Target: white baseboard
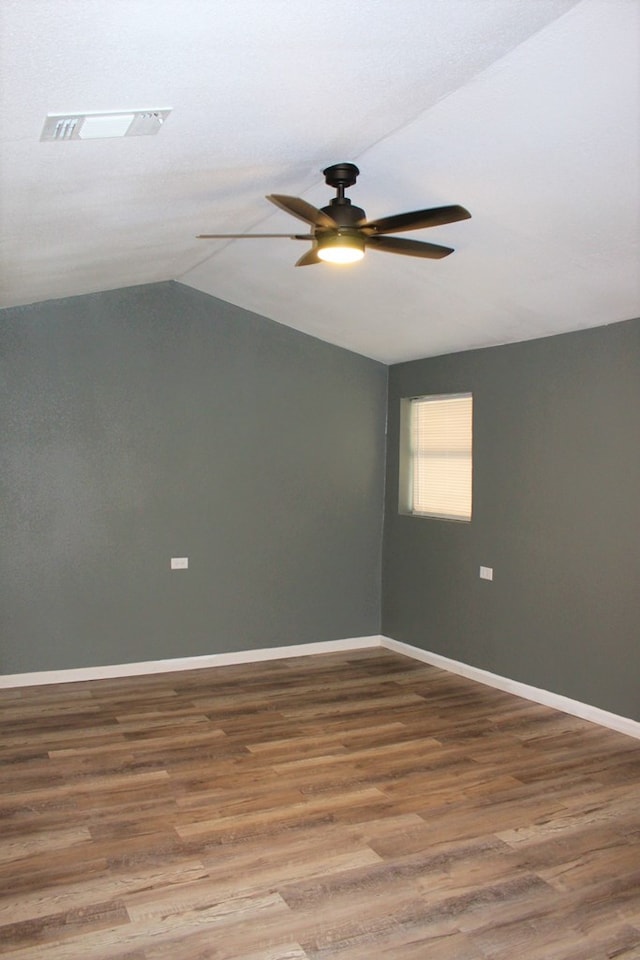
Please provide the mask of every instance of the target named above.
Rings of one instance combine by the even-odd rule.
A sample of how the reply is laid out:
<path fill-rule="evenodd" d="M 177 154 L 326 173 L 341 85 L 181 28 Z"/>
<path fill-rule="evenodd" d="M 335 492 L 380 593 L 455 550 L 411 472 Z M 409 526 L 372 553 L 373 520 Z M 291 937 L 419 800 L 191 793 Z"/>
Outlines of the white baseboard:
<path fill-rule="evenodd" d="M 600 708 L 504 677 L 464 663 L 382 636 L 381 645 L 387 649 L 413 658 L 442 669 L 515 695 L 550 707 L 560 711 L 640 739 L 640 722 L 608 712 Z"/>
<path fill-rule="evenodd" d="M 7 675 L 0 675 L 0 689 L 7 688 L 113 678 L 190 670 L 318 654 L 352 650 L 380 646 L 382 639 L 379 635 L 368 637 L 353 638 L 233 652 L 171 659 L 37 672 Z"/>
<path fill-rule="evenodd" d="M 381 647 L 453 673 L 628 735 L 640 739 L 640 722 L 604 710 L 539 688 L 534 687 L 381 635 L 353 638 L 173 659 L 8 675 L 0 675 L 0 689 L 6 688 L 153 674 L 214 667 L 376 647 Z"/>

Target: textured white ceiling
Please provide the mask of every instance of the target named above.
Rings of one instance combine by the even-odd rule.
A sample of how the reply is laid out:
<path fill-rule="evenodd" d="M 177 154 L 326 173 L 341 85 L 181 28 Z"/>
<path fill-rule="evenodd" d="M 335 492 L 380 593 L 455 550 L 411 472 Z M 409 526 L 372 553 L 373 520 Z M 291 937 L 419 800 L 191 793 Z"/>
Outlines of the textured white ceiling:
<path fill-rule="evenodd" d="M 640 314 L 640 3 L 632 0 L 321 0 L 4 0 L 0 6 L 0 176 L 2 307 L 172 278 L 324 339 L 387 362 L 524 339 L 623 320 Z M 457 202 L 472 211 L 468 221 L 403 236 L 450 244 L 457 252 L 443 261 L 418 260 L 371 251 L 356 266 L 293 268 L 305 245 L 288 240 L 199 241 L 198 232 L 297 232 L 305 228 L 263 199 L 270 192 L 289 193 L 323 206 L 333 196 L 320 174 L 324 166 L 344 159 L 358 163 L 362 174 L 348 195 L 372 217 Z M 156 137 L 46 143 L 38 140 L 47 113 L 134 109 L 171 106 L 172 115 Z"/>

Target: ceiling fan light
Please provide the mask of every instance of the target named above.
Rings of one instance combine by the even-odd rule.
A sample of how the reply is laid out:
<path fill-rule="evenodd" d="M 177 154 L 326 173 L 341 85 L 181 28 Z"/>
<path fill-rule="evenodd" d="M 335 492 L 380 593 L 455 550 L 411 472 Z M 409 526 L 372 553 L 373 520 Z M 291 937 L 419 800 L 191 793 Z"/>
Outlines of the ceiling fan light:
<path fill-rule="evenodd" d="M 325 237 L 317 237 L 318 246 L 317 253 L 318 258 L 326 262 L 337 264 L 344 264 L 356 262 L 363 258 L 365 242 L 363 237 L 357 234 L 338 234 Z"/>

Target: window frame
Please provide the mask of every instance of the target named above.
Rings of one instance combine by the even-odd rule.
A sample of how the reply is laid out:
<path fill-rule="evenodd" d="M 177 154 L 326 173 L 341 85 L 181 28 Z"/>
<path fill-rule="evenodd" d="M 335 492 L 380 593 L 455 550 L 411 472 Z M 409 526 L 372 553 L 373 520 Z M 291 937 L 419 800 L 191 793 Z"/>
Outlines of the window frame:
<path fill-rule="evenodd" d="M 433 519 L 464 523 L 471 523 L 473 515 L 473 392 L 468 391 L 454 393 L 417 395 L 400 399 L 399 472 L 399 492 L 398 511 L 402 515 L 425 519 Z M 453 515 L 442 512 L 427 512 L 416 510 L 414 506 L 413 478 L 414 472 L 414 454 L 412 434 L 413 406 L 417 401 L 432 402 L 459 399 L 469 399 L 471 403 L 470 443 L 469 516 Z"/>

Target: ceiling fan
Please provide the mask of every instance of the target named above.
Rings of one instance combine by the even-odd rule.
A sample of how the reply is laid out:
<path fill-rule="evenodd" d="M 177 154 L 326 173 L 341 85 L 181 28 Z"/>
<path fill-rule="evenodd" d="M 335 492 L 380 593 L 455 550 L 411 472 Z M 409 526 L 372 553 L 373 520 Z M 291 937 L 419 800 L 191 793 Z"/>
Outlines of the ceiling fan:
<path fill-rule="evenodd" d="M 318 209 L 303 199 L 279 194 L 268 195 L 267 199 L 283 210 L 308 224 L 311 229 L 307 234 L 199 234 L 198 239 L 234 239 L 279 237 L 312 241 L 312 247 L 298 259 L 296 266 L 312 265 L 320 262 L 349 263 L 362 259 L 366 248 L 399 254 L 430 259 L 440 259 L 452 253 L 454 248 L 436 244 L 387 236 L 394 233 L 442 225 L 469 218 L 471 214 L 463 206 L 451 205 L 419 210 L 368 221 L 364 210 L 351 204 L 344 190 L 355 183 L 360 171 L 353 163 L 344 162 L 329 166 L 323 172 L 327 184 L 336 190 L 336 195 L 327 206 Z"/>

